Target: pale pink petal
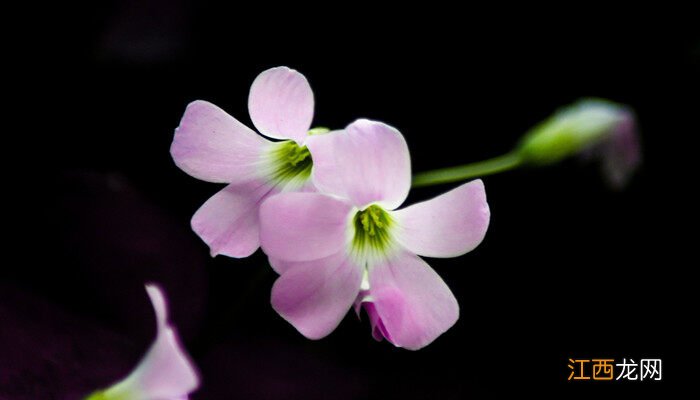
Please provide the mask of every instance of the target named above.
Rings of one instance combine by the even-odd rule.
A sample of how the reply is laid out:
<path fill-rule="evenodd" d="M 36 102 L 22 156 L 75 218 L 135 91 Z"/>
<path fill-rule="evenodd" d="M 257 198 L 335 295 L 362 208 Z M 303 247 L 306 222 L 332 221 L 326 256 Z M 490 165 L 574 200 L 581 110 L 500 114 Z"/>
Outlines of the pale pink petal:
<path fill-rule="evenodd" d="M 407 249 L 417 254 L 430 257 L 455 257 L 471 251 L 483 240 L 489 224 L 490 213 L 482 180 L 476 180 L 464 184 L 450 191 L 430 200 L 418 203 L 391 213 L 397 224 L 395 239 Z"/>
<path fill-rule="evenodd" d="M 388 335 L 386 338 L 399 347 L 415 350 L 426 346 L 452 326 L 458 320 L 459 310 L 457 302 L 449 288 L 428 264 L 417 256 L 403 251 L 384 263 L 372 266 L 369 271 L 371 301 L 384 329 Z"/>
<path fill-rule="evenodd" d="M 155 285 L 147 285 L 146 288 L 157 316 L 157 335 L 156 339 L 138 365 L 128 377 L 105 391 L 107 398 L 135 398 L 148 400 L 185 398 L 199 386 L 199 378 L 193 364 L 179 342 L 176 332 L 167 322 L 167 302 L 160 288 Z"/>
<path fill-rule="evenodd" d="M 370 321 L 372 335 L 375 340 L 380 341 L 386 338 L 391 342 L 391 338 L 376 310 L 375 305 L 370 301 L 366 301 L 366 295 L 361 292 L 355 302 L 354 307 L 356 313 L 360 318 L 361 314 L 361 309 L 364 308 Z"/>
<path fill-rule="evenodd" d="M 166 328 L 159 332 L 159 336 L 137 368 L 134 372 L 135 379 L 134 386 L 140 392 L 148 395 L 147 399 L 167 399 L 182 396 L 195 390 L 200 382 L 191 362 L 179 343 L 173 328 Z"/>
<path fill-rule="evenodd" d="M 157 285 L 151 284 L 145 285 L 145 287 L 155 312 L 156 317 L 157 327 L 159 330 L 165 328 L 167 324 L 168 318 L 167 307 L 167 303 L 163 293 L 161 289 Z"/>
<path fill-rule="evenodd" d="M 216 106 L 208 102 L 199 100 L 189 104 L 176 131 L 170 150 L 176 165 L 193 177 L 210 182 L 223 183 L 240 183 L 259 177 L 258 165 L 262 152 L 271 143 Z"/>
<path fill-rule="evenodd" d="M 636 125 L 635 116 L 633 112 L 629 110 L 621 111 L 621 120 L 614 128 L 610 134 L 610 136 L 600 147 L 601 165 L 605 176 L 610 186 L 616 189 L 621 189 L 626 185 L 634 172 L 640 166 L 642 159 L 642 152 Z"/>
<path fill-rule="evenodd" d="M 314 160 L 313 178 L 316 185 L 321 191 L 350 199 L 353 204 L 361 209 L 370 204 L 375 202 L 390 210 L 398 207 L 405 199 L 410 188 L 411 176 L 410 158 L 406 141 L 398 130 L 381 122 L 360 119 L 347 126 L 345 130 L 328 133 L 308 141 L 307 145 Z"/>
<path fill-rule="evenodd" d="M 297 263 L 298 262 L 292 262 L 274 258 L 272 257 L 268 257 L 268 260 L 270 265 L 273 269 L 276 272 L 281 275 L 282 274 L 287 270 Z"/>
<path fill-rule="evenodd" d="M 248 106 L 251 119 L 258 130 L 267 136 L 279 139 L 292 139 L 301 144 L 305 140 L 312 121 L 314 110 L 314 98 L 310 85 L 304 76 L 295 70 L 285 67 L 276 67 L 264 71 L 256 78 L 251 87 Z"/>
<path fill-rule="evenodd" d="M 272 196 L 265 200 L 260 208 L 260 240 L 263 251 L 271 258 L 289 261 L 307 261 L 327 257 L 340 251 L 345 245 L 347 241 L 347 225 L 352 207 L 348 203 L 324 194 L 312 193 L 289 192 Z"/>
<path fill-rule="evenodd" d="M 268 260 L 270 264 L 274 271 L 281 275 L 286 271 L 292 268 L 297 265 L 302 264 L 309 262 L 310 261 L 291 261 L 269 257 L 268 255 Z"/>
<path fill-rule="evenodd" d="M 351 262 L 343 251 L 328 257 L 316 260 L 296 263 L 293 267 L 287 269 L 275 283 L 272 290 L 272 305 L 277 312 L 307 338 L 318 339 L 327 335 L 335 329 L 350 309 L 359 291 L 362 278 L 362 268 Z"/>
<path fill-rule="evenodd" d="M 193 216 L 191 223 L 192 228 L 209 247 L 212 257 L 219 254 L 239 258 L 249 256 L 255 252 L 259 246 L 259 226 L 258 209 L 261 202 L 266 196 L 275 190 L 269 186 L 259 182 L 249 182 L 244 184 L 234 185 L 229 185 L 217 193 L 205 202 Z"/>

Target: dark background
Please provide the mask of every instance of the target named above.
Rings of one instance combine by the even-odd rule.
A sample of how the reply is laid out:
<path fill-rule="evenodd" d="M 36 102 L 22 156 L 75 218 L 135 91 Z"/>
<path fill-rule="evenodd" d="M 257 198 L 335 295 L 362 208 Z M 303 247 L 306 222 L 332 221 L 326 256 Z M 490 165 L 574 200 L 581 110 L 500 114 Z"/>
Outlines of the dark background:
<path fill-rule="evenodd" d="M 18 20 L 6 55 L 5 162 L 5 246 L 0 276 L 0 399 L 75 399 L 121 378 L 136 364 L 154 336 L 154 321 L 142 283 L 160 281 L 170 299 L 172 317 L 204 378 L 194 399 L 459 399 L 525 393 L 630 396 L 667 394 L 695 381 L 688 361 L 697 309 L 689 255 L 696 246 L 690 192 L 695 182 L 691 142 L 697 135 L 700 36 L 693 21 L 684 22 L 683 12 L 644 19 L 591 6 L 589 16 L 566 10 L 534 10 L 539 19 L 509 8 L 489 10 L 339 4 L 308 9 L 270 4 L 259 7 L 159 0 L 128 1 L 30 11 L 32 18 Z M 455 259 L 428 260 L 452 289 L 462 308 L 459 323 L 427 347 L 415 353 L 372 340 L 368 322 L 350 314 L 334 333 L 319 342 L 305 339 L 271 309 L 268 295 L 275 276 L 260 251 L 248 259 L 209 258 L 207 248 L 188 227 L 193 212 L 220 187 L 191 178 L 174 165 L 168 153 L 174 130 L 188 102 L 205 98 L 247 124 L 248 87 L 259 72 L 279 64 L 295 68 L 308 77 L 316 98 L 315 124 L 339 129 L 359 117 L 382 120 L 399 128 L 409 142 L 414 172 L 480 160 L 506 152 L 526 130 L 559 107 L 586 95 L 603 97 L 632 106 L 638 112 L 645 162 L 625 192 L 607 189 L 596 166 L 571 160 L 553 168 L 516 171 L 484 179 L 493 217 L 486 239 L 474 252 Z M 624 358 L 663 358 L 663 382 L 568 382 L 567 358 Z M 413 190 L 407 202 L 430 198 L 452 187 L 447 186 Z"/>

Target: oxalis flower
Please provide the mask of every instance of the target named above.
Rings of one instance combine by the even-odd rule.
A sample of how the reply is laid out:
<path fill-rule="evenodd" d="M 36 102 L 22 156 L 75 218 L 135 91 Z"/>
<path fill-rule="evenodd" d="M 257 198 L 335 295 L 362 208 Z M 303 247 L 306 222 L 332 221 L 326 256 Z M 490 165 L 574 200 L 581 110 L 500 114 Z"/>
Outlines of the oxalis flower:
<path fill-rule="evenodd" d="M 192 228 L 210 248 L 212 257 L 221 254 L 234 257 L 246 257 L 254 253 L 259 246 L 258 206 L 268 196 L 278 192 L 315 190 L 310 178 L 313 162 L 307 143 L 314 139 L 313 134 L 328 131 L 323 128 L 309 130 L 314 110 L 313 94 L 305 77 L 296 71 L 283 66 L 263 71 L 254 81 L 250 90 L 248 105 L 250 116 L 255 126 L 262 134 L 281 141 L 267 140 L 216 106 L 206 101 L 196 101 L 188 105 L 175 134 L 171 149 L 171 154 L 177 166 L 193 177 L 204 181 L 229 184 L 203 204 L 191 219 Z"/>
<path fill-rule="evenodd" d="M 397 210 L 407 197 L 411 182 L 410 158 L 406 143 L 399 131 L 383 123 L 359 119 L 342 131 L 333 132 L 308 145 L 314 155 L 314 182 L 322 193 L 283 193 L 268 198 L 260 207 L 261 243 L 274 269 L 281 275 L 272 288 L 272 305 L 277 312 L 308 338 L 318 339 L 332 332 L 352 306 L 367 310 L 375 339 L 385 338 L 400 348 L 418 349 L 430 343 L 458 320 L 459 307 L 451 291 L 430 266 L 418 256 L 439 257 L 455 257 L 471 251 L 482 241 L 488 226 L 490 214 L 481 180 L 469 182 L 431 200 Z"/>
<path fill-rule="evenodd" d="M 180 344 L 175 329 L 169 324 L 167 314 L 167 302 L 160 288 L 155 285 L 147 285 L 146 289 L 155 311 L 157 324 L 157 338 L 135 369 L 124 379 L 105 390 L 95 392 L 86 398 L 86 400 L 187 400 L 189 394 L 199 386 L 199 378 L 192 363 Z"/>

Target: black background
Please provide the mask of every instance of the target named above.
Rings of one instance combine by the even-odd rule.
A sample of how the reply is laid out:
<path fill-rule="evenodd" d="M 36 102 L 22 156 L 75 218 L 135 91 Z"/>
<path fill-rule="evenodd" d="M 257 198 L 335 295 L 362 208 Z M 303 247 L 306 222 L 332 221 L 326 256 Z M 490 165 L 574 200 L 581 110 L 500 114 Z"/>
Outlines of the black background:
<path fill-rule="evenodd" d="M 153 318 L 142 283 L 160 281 L 170 298 L 173 318 L 204 379 L 193 399 L 456 399 L 525 393 L 585 394 L 627 396 L 666 394 L 694 381 L 692 370 L 685 366 L 691 347 L 691 322 L 698 317 L 689 273 L 695 266 L 691 255 L 697 236 L 689 209 L 694 182 L 692 141 L 697 134 L 700 35 L 681 13 L 643 19 L 590 6 L 590 16 L 567 10 L 534 10 L 539 19 L 501 5 L 494 10 L 395 5 L 339 4 L 302 9 L 295 5 L 266 4 L 259 7 L 159 0 L 129 1 L 70 7 L 62 5 L 18 21 L 6 61 L 9 108 L 5 108 L 5 240 L 0 287 L 0 399 L 72 399 L 116 381 L 135 365 L 154 335 Z M 174 166 L 168 148 L 186 103 L 201 98 L 215 103 L 246 124 L 248 87 L 259 72 L 279 64 L 295 68 L 308 77 L 316 98 L 315 124 L 339 129 L 359 117 L 382 120 L 398 128 L 409 142 L 414 172 L 480 160 L 506 152 L 526 130 L 559 107 L 586 95 L 604 97 L 632 106 L 639 115 L 645 163 L 624 192 L 607 189 L 596 166 L 571 160 L 552 168 L 516 171 L 484 179 L 493 217 L 484 243 L 473 252 L 455 259 L 428 260 L 453 290 L 462 308 L 459 323 L 426 348 L 414 353 L 372 340 L 368 322 L 350 314 L 333 334 L 317 342 L 306 340 L 269 307 L 269 291 L 275 278 L 260 251 L 248 259 L 209 258 L 207 248 L 188 227 L 192 213 L 220 187 L 191 178 Z M 663 382 L 568 382 L 567 358 L 624 358 L 663 358 Z M 452 187 L 447 186 L 413 190 L 407 202 L 430 198 Z"/>

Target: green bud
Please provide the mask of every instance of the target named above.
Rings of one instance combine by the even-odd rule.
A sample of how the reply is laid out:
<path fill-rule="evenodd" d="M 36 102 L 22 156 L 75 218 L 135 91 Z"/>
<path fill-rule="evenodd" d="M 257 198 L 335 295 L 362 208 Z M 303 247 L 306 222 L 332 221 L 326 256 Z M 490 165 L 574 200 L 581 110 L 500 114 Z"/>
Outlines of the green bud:
<path fill-rule="evenodd" d="M 515 150 L 523 163 L 533 165 L 544 165 L 556 163 L 595 145 L 607 139 L 617 124 L 623 121 L 627 112 L 624 106 L 602 99 L 584 99 L 560 109 L 547 119 L 534 127 L 527 132 Z"/>

